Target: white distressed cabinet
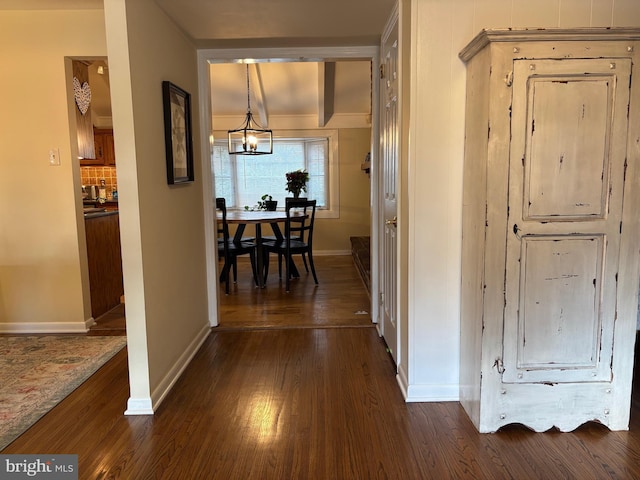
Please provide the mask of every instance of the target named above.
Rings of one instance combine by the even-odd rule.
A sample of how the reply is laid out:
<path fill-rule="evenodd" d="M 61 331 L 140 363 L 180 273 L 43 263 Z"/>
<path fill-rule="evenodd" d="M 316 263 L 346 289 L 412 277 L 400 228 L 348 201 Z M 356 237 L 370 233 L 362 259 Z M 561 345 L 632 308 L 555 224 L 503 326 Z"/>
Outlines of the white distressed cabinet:
<path fill-rule="evenodd" d="M 463 218 L 460 399 L 465 409 L 480 432 L 492 432 L 507 424 L 520 423 L 538 432 L 554 427 L 567 432 L 588 421 L 598 421 L 614 430 L 628 429 L 639 282 L 640 246 L 640 70 L 640 29 L 581 29 L 577 30 L 490 30 L 481 32 L 459 55 L 467 65 L 467 83 Z"/>

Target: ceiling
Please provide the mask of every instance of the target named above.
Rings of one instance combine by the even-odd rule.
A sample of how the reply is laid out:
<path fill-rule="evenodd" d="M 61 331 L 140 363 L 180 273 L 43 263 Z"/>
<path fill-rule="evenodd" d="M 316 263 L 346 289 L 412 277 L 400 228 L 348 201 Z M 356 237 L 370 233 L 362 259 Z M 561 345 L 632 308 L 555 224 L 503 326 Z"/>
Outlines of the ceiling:
<path fill-rule="evenodd" d="M 156 0 L 157 4 L 202 47 L 230 45 L 241 46 L 249 41 L 259 39 L 265 40 L 269 46 L 316 45 L 377 45 L 386 21 L 390 14 L 395 0 L 270 0 L 266 2 L 262 0 Z"/>
<path fill-rule="evenodd" d="M 205 0 L 154 0 L 180 28 L 191 37 L 199 48 L 257 46 L 293 46 L 378 45 L 380 36 L 394 5 L 395 0 Z M 103 9 L 103 0 L 0 0 L 0 10 L 10 9 L 14 10 Z"/>
<path fill-rule="evenodd" d="M 346 46 L 379 45 L 382 31 L 395 3 L 395 0 L 251 0 L 154 0 L 194 42 L 198 48 L 233 48 L 305 46 Z M 340 61 L 327 67 L 317 63 L 261 63 L 251 73 L 252 111 L 259 111 L 268 117 L 280 115 L 321 115 L 323 102 L 333 102 L 329 109 L 338 114 L 369 114 L 371 110 L 371 74 L 369 62 L 356 62 Z M 245 64 L 218 64 L 211 67 L 212 109 L 214 115 L 243 115 L 246 111 L 247 101 Z M 0 0 L 0 9 L 103 9 L 103 0 Z M 319 74 L 326 71 L 326 82 Z"/>
<path fill-rule="evenodd" d="M 358 116 L 369 116 L 371 112 L 371 61 L 339 61 L 322 63 L 314 62 L 289 62 L 246 64 L 231 63 L 223 64 L 214 64 L 210 66 L 212 112 L 223 129 L 236 128 L 247 109 L 247 66 L 249 69 L 251 109 L 258 122 L 264 126 L 275 126 L 272 120 L 279 117 L 314 117 L 313 127 L 324 126 L 334 116 L 343 115 Z M 220 117 L 234 117 L 229 124 L 220 123 Z"/>

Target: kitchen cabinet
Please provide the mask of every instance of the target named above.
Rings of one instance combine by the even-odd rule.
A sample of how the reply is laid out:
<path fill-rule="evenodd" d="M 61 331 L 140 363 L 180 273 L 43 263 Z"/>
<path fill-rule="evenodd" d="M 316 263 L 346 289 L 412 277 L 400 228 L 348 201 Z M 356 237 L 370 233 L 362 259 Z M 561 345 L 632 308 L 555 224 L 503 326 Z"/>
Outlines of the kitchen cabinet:
<path fill-rule="evenodd" d="M 637 212 L 640 205 L 640 142 L 640 29 L 581 29 L 577 30 L 483 31 L 459 55 L 467 65 L 467 90 L 463 209 L 460 401 L 480 432 L 492 432 L 507 424 L 518 423 L 540 432 L 555 427 L 567 432 L 588 421 L 598 421 L 613 430 L 627 430 L 629 420 L 638 292 L 640 229 Z"/>
<path fill-rule="evenodd" d="M 114 166 L 116 165 L 113 133 L 113 129 L 102 129 L 94 128 L 95 159 L 89 159 L 85 158 L 80 160 L 80 166 Z"/>
<path fill-rule="evenodd" d="M 119 215 L 117 211 L 108 212 L 90 213 L 85 214 L 85 226 L 91 301 L 91 312 L 94 319 L 109 311 L 120 303 L 121 298 L 124 293 L 119 222 Z"/>

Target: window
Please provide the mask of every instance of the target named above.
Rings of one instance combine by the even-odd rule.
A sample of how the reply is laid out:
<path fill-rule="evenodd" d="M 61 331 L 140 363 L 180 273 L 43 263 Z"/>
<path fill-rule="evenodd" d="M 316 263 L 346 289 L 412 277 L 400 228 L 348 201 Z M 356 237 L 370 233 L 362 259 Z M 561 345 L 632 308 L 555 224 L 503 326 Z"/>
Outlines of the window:
<path fill-rule="evenodd" d="M 228 155 L 227 140 L 216 140 L 213 145 L 212 166 L 216 196 L 225 198 L 229 208 L 241 209 L 255 205 L 265 193 L 273 196 L 273 200 L 277 200 L 280 208 L 284 207 L 286 197 L 292 195 L 285 190 L 286 185 L 285 174 L 291 170 L 306 169 L 309 173 L 309 180 L 306 193 L 302 192 L 302 196 L 317 200 L 319 210 L 317 214 L 321 217 L 338 217 L 338 194 L 337 143 L 337 131 L 305 131 L 303 136 L 298 132 L 287 132 L 286 139 L 283 132 L 277 132 L 281 136 L 273 139 L 273 155 Z"/>

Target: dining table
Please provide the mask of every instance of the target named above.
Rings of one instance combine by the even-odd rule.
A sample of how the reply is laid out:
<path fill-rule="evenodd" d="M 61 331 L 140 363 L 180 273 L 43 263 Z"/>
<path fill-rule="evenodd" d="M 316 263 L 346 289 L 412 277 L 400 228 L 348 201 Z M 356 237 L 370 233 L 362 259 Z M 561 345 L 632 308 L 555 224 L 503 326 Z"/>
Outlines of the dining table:
<path fill-rule="evenodd" d="M 262 226 L 266 224 L 270 225 L 274 235 L 278 240 L 282 240 L 284 237 L 278 224 L 287 221 L 287 216 L 286 211 L 244 210 L 228 210 L 226 217 L 227 223 L 238 225 L 234 237 L 234 241 L 239 242 L 243 235 L 247 225 L 254 225 L 255 231 L 255 238 L 257 254 L 256 259 L 258 274 L 258 282 L 260 288 L 264 288 L 266 279 L 264 274 L 265 268 L 262 247 Z M 292 259 L 290 260 L 290 272 L 293 277 L 299 277 L 299 273 Z M 297 212 L 292 210 L 290 214 L 292 218 L 301 217 L 305 215 L 301 212 Z M 217 219 L 221 220 L 220 213 Z"/>

